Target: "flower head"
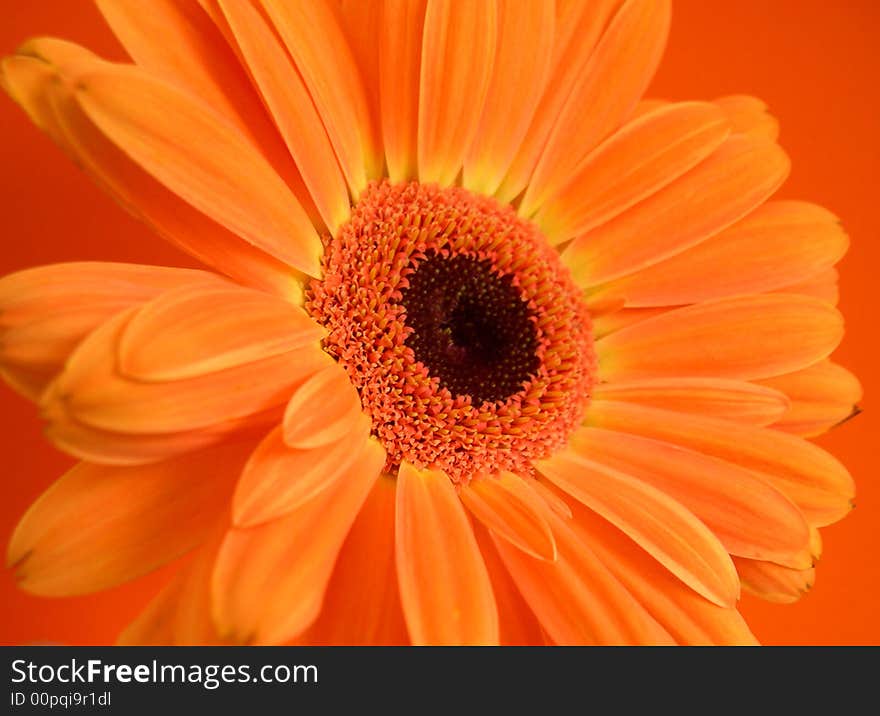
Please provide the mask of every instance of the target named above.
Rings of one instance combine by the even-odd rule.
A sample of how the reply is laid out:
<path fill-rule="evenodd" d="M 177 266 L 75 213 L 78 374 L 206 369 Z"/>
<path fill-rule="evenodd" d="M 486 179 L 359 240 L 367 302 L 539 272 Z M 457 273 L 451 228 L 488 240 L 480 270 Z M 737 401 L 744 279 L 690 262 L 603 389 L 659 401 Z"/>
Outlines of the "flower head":
<path fill-rule="evenodd" d="M 776 142 L 777 126 L 760 101 L 740 95 L 705 103 L 642 100 L 664 46 L 670 17 L 668 0 L 609 0 L 600 2 L 387 0 L 366 2 L 97 0 L 134 63 L 110 63 L 62 39 L 33 39 L 2 63 L 2 85 L 40 127 L 129 211 L 206 265 L 205 271 L 90 262 L 29 269 L 0 280 L 0 371 L 10 386 L 39 403 L 53 443 L 82 461 L 49 489 L 22 518 L 8 549 L 23 588 L 57 597 L 105 588 L 179 559 L 176 575 L 121 637 L 123 643 L 751 643 L 755 639 L 735 608 L 741 586 L 774 601 L 794 601 L 812 584 L 822 528 L 850 510 L 854 486 L 843 465 L 808 440 L 849 416 L 861 395 L 858 381 L 828 358 L 842 337 L 834 267 L 848 240 L 833 214 L 808 202 L 768 200 L 788 175 L 788 159 Z"/>

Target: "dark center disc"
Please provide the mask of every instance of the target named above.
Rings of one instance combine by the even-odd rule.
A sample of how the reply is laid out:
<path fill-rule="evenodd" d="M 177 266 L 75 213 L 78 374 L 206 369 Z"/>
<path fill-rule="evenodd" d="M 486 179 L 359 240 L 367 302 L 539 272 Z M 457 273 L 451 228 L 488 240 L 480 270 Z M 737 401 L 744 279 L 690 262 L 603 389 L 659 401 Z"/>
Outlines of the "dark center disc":
<path fill-rule="evenodd" d="M 491 261 L 463 255 L 447 257 L 428 251 L 408 279 L 409 285 L 402 290 L 402 303 L 406 311 L 405 322 L 412 331 L 405 342 L 433 376 L 454 395 L 470 395 L 474 404 L 503 401 L 520 390 L 535 374 L 540 364 L 537 354 L 538 341 L 533 314 L 509 275 L 500 275 L 493 270 Z"/>

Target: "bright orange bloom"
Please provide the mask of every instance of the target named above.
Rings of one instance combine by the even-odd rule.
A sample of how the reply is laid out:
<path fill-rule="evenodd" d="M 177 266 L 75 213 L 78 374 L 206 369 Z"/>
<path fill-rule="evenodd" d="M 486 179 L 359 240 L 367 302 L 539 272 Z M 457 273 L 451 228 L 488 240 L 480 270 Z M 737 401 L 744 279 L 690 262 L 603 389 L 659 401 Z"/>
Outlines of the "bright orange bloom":
<path fill-rule="evenodd" d="M 641 100 L 663 51 L 671 15 L 668 0 L 357 0 L 98 0 L 98 5 L 135 64 L 110 64 L 73 43 L 45 38 L 29 41 L 2 63 L 2 85 L 37 124 L 122 205 L 209 268 L 196 270 L 98 263 L 61 264 L 23 271 L 0 280 L 0 371 L 10 386 L 39 403 L 53 444 L 82 460 L 31 507 L 14 533 L 8 552 L 24 590 L 57 597 L 103 589 L 180 559 L 172 580 L 121 637 L 121 643 L 502 644 L 755 643 L 736 606 L 742 587 L 773 601 L 793 601 L 811 586 L 821 546 L 818 529 L 848 514 L 855 489 L 841 463 L 807 440 L 851 416 L 862 391 L 852 374 L 827 360 L 843 335 L 834 268 L 849 242 L 835 216 L 810 202 L 768 201 L 787 176 L 790 162 L 776 143 L 777 124 L 760 101 L 742 95 L 705 103 Z"/>

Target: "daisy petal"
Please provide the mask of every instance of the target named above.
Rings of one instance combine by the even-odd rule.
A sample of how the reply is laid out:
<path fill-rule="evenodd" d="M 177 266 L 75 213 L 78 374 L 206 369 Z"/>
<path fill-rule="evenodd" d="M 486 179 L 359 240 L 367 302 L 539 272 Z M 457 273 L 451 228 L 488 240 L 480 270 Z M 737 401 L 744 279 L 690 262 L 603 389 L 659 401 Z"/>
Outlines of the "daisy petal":
<path fill-rule="evenodd" d="M 0 365 L 10 376 L 22 373 L 35 377 L 28 382 L 28 396 L 35 400 L 52 377 L 61 371 L 65 361 L 82 339 L 98 326 L 122 310 L 149 300 L 166 290 L 188 285 L 212 284 L 220 281 L 215 275 L 201 271 L 129 264 L 90 262 L 75 262 L 40 267 L 16 272 L 0 279 Z"/>
<path fill-rule="evenodd" d="M 798 294 L 810 296 L 817 298 L 835 306 L 839 303 L 839 273 L 837 269 L 831 267 L 805 280 L 776 290 L 780 292 Z"/>
<path fill-rule="evenodd" d="M 528 484 L 543 500 L 546 505 L 550 509 L 558 516 L 566 520 L 572 518 L 572 512 L 567 502 L 555 491 L 550 488 L 540 479 L 535 479 Z"/>
<path fill-rule="evenodd" d="M 203 540 L 225 509 L 234 483 L 252 445 L 234 443 L 147 466 L 121 468 L 80 463 L 51 486 L 31 507 L 19 523 L 9 545 L 7 560 L 15 569 L 18 582 L 27 591 L 45 596 L 73 595 L 97 591 L 140 576 L 186 552 Z"/>
<path fill-rule="evenodd" d="M 631 122 L 645 115 L 672 104 L 670 101 L 661 99 L 651 99 L 650 98 L 640 100 L 637 104 L 630 117 L 630 122 Z"/>
<path fill-rule="evenodd" d="M 320 222 L 310 196 L 276 129 L 272 124 L 238 59 L 215 24 L 223 26 L 222 15 L 214 3 L 173 0 L 157 0 L 148 4 L 134 0 L 98 0 L 98 6 L 117 38 L 138 66 L 196 97 L 209 106 L 256 146 L 274 169 L 288 185 L 313 221 Z"/>
<path fill-rule="evenodd" d="M 363 418 L 360 397 L 344 368 L 338 363 L 329 360 L 329 365 L 316 373 L 298 387 L 289 401 L 285 412 L 283 430 L 284 442 L 291 447 L 304 449 L 318 447 L 341 439 L 355 429 Z"/>
<path fill-rule="evenodd" d="M 583 74 L 607 20 L 620 4 L 622 0 L 598 0 L 588 3 L 577 1 L 556 3 L 556 15 L 553 54 L 546 84 L 532 120 L 497 195 L 500 201 L 509 202 L 519 195 L 526 186 L 548 138 L 575 83 Z"/>
<path fill-rule="evenodd" d="M 670 19 L 670 3 L 666 0 L 627 0 L 617 13 L 602 37 L 583 73 L 574 84 L 571 94 L 563 105 L 538 162 L 520 206 L 521 215 L 530 216 L 564 185 L 576 171 L 584 157 L 631 114 L 658 66 L 667 38 Z"/>
<path fill-rule="evenodd" d="M 660 490 L 635 478 L 568 450 L 536 463 L 535 467 L 546 477 L 564 491 L 613 523 L 695 591 L 720 606 L 733 606 L 739 596 L 739 584 L 728 553 L 711 531 L 683 506 Z"/>
<path fill-rule="evenodd" d="M 473 191 L 489 195 L 493 194 L 501 183 L 527 131 L 541 96 L 552 58 L 556 9 L 553 4 L 544 0 L 500 0 L 498 4 L 498 35 L 492 74 L 479 124 L 464 160 L 463 173 L 463 186 Z"/>
<path fill-rule="evenodd" d="M 714 103 L 723 111 L 731 123 L 734 133 L 766 138 L 772 141 L 777 139 L 779 132 L 779 122 L 769 112 L 766 104 L 759 99 L 746 95 L 732 95 L 717 99 Z"/>
<path fill-rule="evenodd" d="M 744 590 L 773 603 L 793 603 L 797 601 L 809 591 L 815 582 L 816 573 L 815 566 L 804 569 L 794 569 L 769 562 L 749 559 L 737 558 L 734 561 L 741 579 Z"/>
<path fill-rule="evenodd" d="M 811 524 L 823 526 L 841 519 L 851 510 L 854 488 L 851 476 L 836 459 L 816 445 L 776 430 L 746 426 L 716 418 L 689 415 L 631 404 L 597 400 L 587 411 L 587 423 L 592 426 L 639 435 L 676 444 L 695 451 L 714 456 L 756 472 L 797 505 Z"/>
<path fill-rule="evenodd" d="M 714 533 L 729 553 L 748 558 L 772 560 L 794 566 L 808 566 L 810 561 L 808 545 L 810 537 L 809 528 L 800 510 L 784 495 L 750 471 L 724 461 L 667 443 L 634 435 L 593 428 L 581 428 L 571 439 L 571 448 L 583 457 L 651 485 L 674 499 L 688 509 Z"/>
<path fill-rule="evenodd" d="M 843 336 L 843 318 L 835 308 L 817 299 L 789 294 L 760 294 L 710 301 L 670 311 L 620 330 L 595 343 L 603 380 L 637 380 L 673 376 L 716 377 L 742 380 L 760 379 L 800 369 L 825 358 L 836 348 Z"/>
<path fill-rule="evenodd" d="M 558 244 L 584 233 L 621 213 L 677 178 L 706 158 L 722 143 L 729 133 L 729 126 L 722 112 L 710 103 L 688 102 L 666 105 L 625 125 L 589 154 L 568 183 L 546 201 L 535 216 L 535 220 L 552 244 Z"/>
<path fill-rule="evenodd" d="M 79 459 L 103 465 L 126 466 L 155 463 L 218 443 L 233 435 L 242 437 L 252 436 L 256 442 L 272 424 L 277 424 L 281 417 L 281 405 L 274 409 L 240 419 L 224 420 L 204 429 L 161 434 L 157 433 L 132 434 L 98 429 L 81 422 L 64 413 L 53 415 L 45 431 L 48 438 L 61 450 Z"/>
<path fill-rule="evenodd" d="M 148 435 L 153 434 L 185 432 L 258 415 L 284 403 L 295 386 L 326 364 L 326 356 L 317 343 L 312 346 L 219 371 L 167 382 L 145 382 L 128 377 L 119 372 L 115 357 L 126 327 L 136 314 L 136 308 L 116 316 L 91 334 L 72 354 L 64 370 L 50 386 L 42 400 L 43 408 L 50 421 L 72 419 L 100 430 Z"/>
<path fill-rule="evenodd" d="M 330 233 L 334 234 L 349 217 L 350 207 L 347 187 L 322 121 L 314 105 L 302 78 L 293 66 L 287 53 L 266 21 L 252 4 L 245 2 L 219 0 L 219 7 L 255 84 L 276 124 Z"/>
<path fill-rule="evenodd" d="M 621 297 L 620 303 L 609 311 L 597 314 L 593 321 L 593 332 L 596 339 L 602 338 L 624 328 L 664 313 L 671 309 L 667 308 L 622 308 L 623 301 Z"/>
<path fill-rule="evenodd" d="M 717 378 L 673 378 L 646 379 L 623 382 L 605 383 L 594 386 L 592 399 L 630 402 L 680 412 L 714 416 L 745 423 L 763 426 L 773 423 L 785 413 L 789 406 L 788 398 L 783 392 L 748 382 Z"/>
<path fill-rule="evenodd" d="M 344 31 L 361 75 L 371 114 L 374 129 L 378 132 L 381 125 L 379 98 L 379 37 L 382 30 L 384 0 L 338 0 L 340 23 Z M 381 144 L 377 135 L 377 147 Z"/>
<path fill-rule="evenodd" d="M 636 599 L 639 607 L 646 610 L 681 644 L 732 645 L 753 645 L 757 644 L 746 623 L 736 609 L 720 607 L 708 601 L 686 586 L 606 520 L 583 507 L 575 505 L 576 513 L 572 527 L 583 544 L 588 545 Z"/>
<path fill-rule="evenodd" d="M 243 470 L 233 498 L 233 523 L 239 527 L 248 527 L 278 518 L 296 509 L 333 485 L 346 471 L 354 459 L 362 452 L 369 435 L 369 420 L 362 416 L 362 420 L 350 434 L 331 444 L 314 449 L 294 449 L 284 443 L 282 427 L 272 431 L 256 449 Z"/>
<path fill-rule="evenodd" d="M 299 293 L 296 272 L 219 225 L 186 203 L 151 177 L 106 138 L 85 115 L 73 99 L 67 80 L 83 64 L 90 66 L 99 61 L 92 54 L 73 44 L 51 39 L 29 40 L 19 51 L 30 53 L 21 60 L 43 68 L 38 72 L 32 70 L 24 77 L 21 65 L 4 64 L 5 80 L 11 87 L 19 87 L 27 81 L 39 83 L 14 95 L 31 116 L 40 116 L 39 122 L 92 177 L 96 182 L 135 216 L 145 221 L 164 238 L 209 265 L 243 282 L 292 297 Z"/>
<path fill-rule="evenodd" d="M 582 645 L 671 644 L 670 636 L 611 573 L 588 545 L 580 541 L 567 522 L 553 515 L 549 518 L 559 551 L 558 562 L 552 563 L 532 558 L 502 538 L 494 537 L 495 545 L 520 592 L 552 640 L 559 645 Z"/>
<path fill-rule="evenodd" d="M 73 156 L 73 150 L 68 144 L 63 131 L 55 115 L 49 96 L 49 89 L 56 75 L 55 71 L 43 61 L 33 57 L 15 55 L 0 59 L 0 85 L 19 106 L 23 109 L 34 124 L 48 135 L 69 156 Z"/>
<path fill-rule="evenodd" d="M 323 0 L 284 2 L 280 0 L 261 0 L 262 5 L 281 37 L 308 89 L 323 122 L 353 196 L 357 198 L 366 186 L 367 180 L 378 176 L 382 163 L 370 115 L 369 104 L 354 57 L 330 2 Z"/>
<path fill-rule="evenodd" d="M 246 77 L 206 13 L 194 2 L 180 2 L 176 0 L 154 0 L 148 7 L 138 0 L 95 0 L 99 10 L 126 51 L 139 66 L 159 75 L 192 92 L 247 134 L 260 113 L 259 102 L 250 90 Z"/>
<path fill-rule="evenodd" d="M 463 160 L 478 127 L 491 76 L 496 44 L 497 0 L 461 4 L 452 0 L 427 0 L 422 47 L 418 117 L 418 174 L 420 183 L 436 183 L 442 186 L 453 184 L 461 169 Z"/>
<path fill-rule="evenodd" d="M 118 368 L 121 373 L 138 380 L 159 382 L 183 380 L 276 356 L 307 346 L 317 345 L 326 332 L 301 309 L 275 296 L 218 281 L 215 286 L 186 287 L 166 292 L 143 306 L 126 326 L 118 345 Z"/>
<path fill-rule="evenodd" d="M 291 640 L 303 632 L 317 617 L 337 556 L 350 528 L 380 473 L 385 460 L 385 450 L 375 441 L 370 439 L 340 480 L 285 517 L 247 529 L 233 528 L 227 532 L 219 552 L 212 577 L 212 601 L 214 618 L 221 636 L 239 643 L 278 644 Z"/>
<path fill-rule="evenodd" d="M 487 476 L 476 478 L 459 490 L 460 499 L 473 515 L 491 530 L 534 557 L 551 561 L 556 560 L 556 545 L 548 523 L 543 516 L 542 501 L 520 477 L 508 472 L 503 472 L 496 476 Z"/>
<path fill-rule="evenodd" d="M 732 135 L 702 163 L 621 215 L 575 239 L 562 254 L 577 281 L 586 288 L 646 267 L 695 245 L 724 229 L 764 202 L 782 183 L 789 171 L 789 160 L 775 143 L 742 135 Z"/>
<path fill-rule="evenodd" d="M 817 364 L 796 372 L 778 376 L 762 381 L 762 385 L 781 391 L 790 398 L 789 410 L 772 427 L 805 437 L 816 437 L 858 412 L 857 405 L 862 398 L 863 392 L 859 381 L 849 370 L 829 361 L 823 361 Z"/>
<path fill-rule="evenodd" d="M 611 282 L 604 288 L 624 294 L 627 306 L 683 305 L 737 294 L 758 293 L 791 285 L 814 276 L 831 267 L 846 254 L 849 241 L 835 216 L 819 206 L 799 201 L 775 201 L 765 204 L 728 229 L 673 257 Z"/>
<path fill-rule="evenodd" d="M 320 615 L 316 622 L 297 640 L 297 644 L 323 645 L 407 645 L 409 641 L 400 601 L 396 571 L 394 547 L 395 481 L 386 475 L 377 480 L 358 515 L 339 554 L 328 586 Z"/>
<path fill-rule="evenodd" d="M 192 560 L 181 568 L 169 584 L 150 602 L 146 608 L 120 635 L 116 645 L 129 646 L 171 646 L 220 645 L 225 643 L 218 635 L 211 618 L 210 597 L 210 576 L 219 545 L 219 538 L 213 537 L 196 550 Z"/>
<path fill-rule="evenodd" d="M 317 276 L 320 272 L 321 243 L 313 225 L 297 199 L 258 151 L 236 130 L 192 97 L 136 68 L 104 63 L 76 77 L 75 98 L 90 120 L 114 143 L 156 179 L 186 201 L 250 243 L 307 274 Z"/>
<path fill-rule="evenodd" d="M 379 72 L 382 133 L 389 178 L 394 183 L 415 179 L 417 175 L 417 148 L 420 69 L 426 0 L 383 2 L 383 18 L 379 38 Z"/>
<path fill-rule="evenodd" d="M 490 645 L 498 643 L 498 617 L 489 577 L 465 511 L 448 477 L 439 471 L 419 470 L 405 462 L 399 468 L 396 504 L 396 559 L 402 605 L 410 636 L 414 645 Z"/>
<path fill-rule="evenodd" d="M 499 554 L 488 529 L 475 524 L 474 533 L 490 578 L 499 618 L 499 645 L 506 646 L 544 645 L 545 638 L 537 618 L 523 598 Z"/>

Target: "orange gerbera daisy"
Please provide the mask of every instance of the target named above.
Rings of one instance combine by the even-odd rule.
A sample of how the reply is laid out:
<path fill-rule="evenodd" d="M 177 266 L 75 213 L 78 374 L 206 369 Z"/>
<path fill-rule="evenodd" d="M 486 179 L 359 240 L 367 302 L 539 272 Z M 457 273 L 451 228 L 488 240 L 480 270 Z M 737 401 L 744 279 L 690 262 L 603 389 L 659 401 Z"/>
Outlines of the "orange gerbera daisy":
<path fill-rule="evenodd" d="M 135 64 L 114 64 L 62 39 L 33 39 L 2 63 L 3 86 L 41 128 L 131 213 L 212 270 L 92 263 L 61 264 L 23 271 L 0 280 L 0 367 L 8 383 L 41 406 L 52 442 L 82 460 L 31 506 L 12 538 L 8 556 L 25 590 L 58 597 L 102 589 L 179 559 L 171 581 L 121 637 L 121 643 L 754 643 L 736 607 L 741 586 L 771 600 L 793 601 L 813 583 L 820 528 L 848 514 L 854 483 L 839 461 L 806 440 L 851 415 L 861 389 L 849 372 L 827 360 L 843 335 L 834 267 L 848 240 L 835 217 L 813 203 L 769 200 L 790 168 L 764 104 L 750 97 L 677 103 L 640 100 L 662 54 L 671 14 L 667 0 L 355 0 L 98 0 L 98 5 Z"/>

